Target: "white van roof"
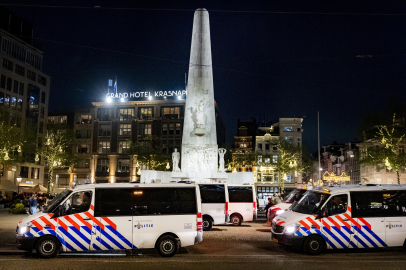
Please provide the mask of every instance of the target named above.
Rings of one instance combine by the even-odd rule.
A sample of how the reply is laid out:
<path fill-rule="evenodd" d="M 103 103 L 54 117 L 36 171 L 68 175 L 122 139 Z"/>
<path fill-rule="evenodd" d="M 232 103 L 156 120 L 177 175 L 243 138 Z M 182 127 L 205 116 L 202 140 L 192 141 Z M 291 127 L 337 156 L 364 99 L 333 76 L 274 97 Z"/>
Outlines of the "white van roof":
<path fill-rule="evenodd" d="M 188 184 L 149 184 L 129 183 L 104 183 L 102 184 L 91 184 L 79 185 L 75 186 L 74 190 L 94 189 L 97 188 L 126 188 L 145 187 L 151 187 L 155 188 L 164 187 L 194 187 L 194 185 Z"/>
<path fill-rule="evenodd" d="M 315 187 L 314 186 L 313 191 L 320 192 L 330 193 L 330 194 L 343 192 L 354 191 L 369 191 L 390 190 L 406 190 L 406 185 L 378 185 L 368 184 L 366 185 L 353 185 L 331 186 L 327 186 Z"/>

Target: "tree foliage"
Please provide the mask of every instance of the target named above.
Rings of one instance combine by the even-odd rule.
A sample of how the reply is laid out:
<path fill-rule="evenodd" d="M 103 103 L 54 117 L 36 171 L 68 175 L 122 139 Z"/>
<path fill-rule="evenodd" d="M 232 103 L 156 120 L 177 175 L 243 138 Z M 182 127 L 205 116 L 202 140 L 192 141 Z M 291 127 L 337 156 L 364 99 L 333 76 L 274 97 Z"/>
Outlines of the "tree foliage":
<path fill-rule="evenodd" d="M 393 122 L 391 126 L 383 125 L 375 127 L 372 138 L 362 144 L 360 155 L 360 164 L 364 166 L 385 166 L 390 171 L 395 170 L 397 174 L 397 181 L 400 185 L 400 171 L 404 171 L 406 168 L 406 155 L 404 151 L 399 151 L 399 146 L 403 145 L 404 138 L 406 134 L 404 128 L 398 127 L 395 126 L 395 113 L 393 117 Z"/>
<path fill-rule="evenodd" d="M 0 164 L 11 164 L 18 161 L 19 157 L 18 158 L 18 153 L 22 151 L 23 142 L 21 134 L 21 129 L 15 125 L 8 125 L 2 121 L 0 123 Z"/>
<path fill-rule="evenodd" d="M 165 170 L 166 165 L 170 158 L 170 154 L 162 154 L 162 141 L 160 137 L 152 135 L 145 136 L 143 141 L 139 141 L 135 142 L 130 141 L 130 148 L 129 152 L 131 156 L 137 156 L 137 162 L 146 166 L 151 170 Z"/>

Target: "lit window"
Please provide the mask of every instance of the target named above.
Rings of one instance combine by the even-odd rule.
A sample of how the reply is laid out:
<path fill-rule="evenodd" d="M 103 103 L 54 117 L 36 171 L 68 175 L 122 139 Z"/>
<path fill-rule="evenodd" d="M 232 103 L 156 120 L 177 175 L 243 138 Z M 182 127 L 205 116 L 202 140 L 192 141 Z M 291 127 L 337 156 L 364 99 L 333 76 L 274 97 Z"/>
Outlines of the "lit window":
<path fill-rule="evenodd" d="M 284 129 L 285 132 L 292 132 L 293 131 L 293 127 L 291 126 L 285 126 Z"/>

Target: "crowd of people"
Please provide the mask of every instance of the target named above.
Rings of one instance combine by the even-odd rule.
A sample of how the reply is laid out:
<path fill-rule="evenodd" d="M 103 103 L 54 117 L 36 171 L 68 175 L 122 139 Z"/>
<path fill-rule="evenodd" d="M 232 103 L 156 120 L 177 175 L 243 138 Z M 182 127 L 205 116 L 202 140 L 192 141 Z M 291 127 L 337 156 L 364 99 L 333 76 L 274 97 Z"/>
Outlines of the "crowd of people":
<path fill-rule="evenodd" d="M 0 196 L 0 205 L 3 205 L 3 208 L 9 208 L 13 206 L 13 205 L 17 203 L 21 203 L 25 206 L 24 207 L 28 209 L 29 214 L 34 214 L 38 211 L 42 210 L 44 206 L 46 206 L 50 200 L 51 200 L 55 197 L 54 196 L 45 194 L 40 194 L 35 192 L 33 193 L 22 193 L 18 194 L 17 192 L 13 192 L 11 199 L 8 195 L 4 196 L 6 197 Z"/>

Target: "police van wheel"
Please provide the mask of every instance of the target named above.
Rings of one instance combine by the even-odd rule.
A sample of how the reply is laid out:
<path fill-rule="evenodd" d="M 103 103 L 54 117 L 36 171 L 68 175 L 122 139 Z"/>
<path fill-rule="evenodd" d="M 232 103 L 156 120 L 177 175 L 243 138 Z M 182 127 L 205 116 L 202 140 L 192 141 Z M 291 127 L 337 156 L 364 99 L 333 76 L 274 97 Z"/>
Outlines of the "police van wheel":
<path fill-rule="evenodd" d="M 203 218 L 203 230 L 206 231 L 210 231 L 212 229 L 213 223 L 211 219 L 207 218 Z"/>
<path fill-rule="evenodd" d="M 162 237 L 158 240 L 157 249 L 158 253 L 163 257 L 170 257 L 174 256 L 177 252 L 178 248 L 178 244 L 177 240 L 174 237 L 167 235 Z"/>
<path fill-rule="evenodd" d="M 52 258 L 57 256 L 59 251 L 59 241 L 55 238 L 51 236 L 46 236 L 39 239 L 36 246 L 36 251 L 38 255 L 44 258 Z"/>
<path fill-rule="evenodd" d="M 236 214 L 235 214 L 231 216 L 230 221 L 233 224 L 231 225 L 240 226 L 242 222 L 242 219 L 240 215 Z"/>
<path fill-rule="evenodd" d="M 308 236 L 304 243 L 303 249 L 306 254 L 313 255 L 318 255 L 323 252 L 326 248 L 326 245 L 323 238 L 319 236 L 314 235 L 314 236 Z"/>

